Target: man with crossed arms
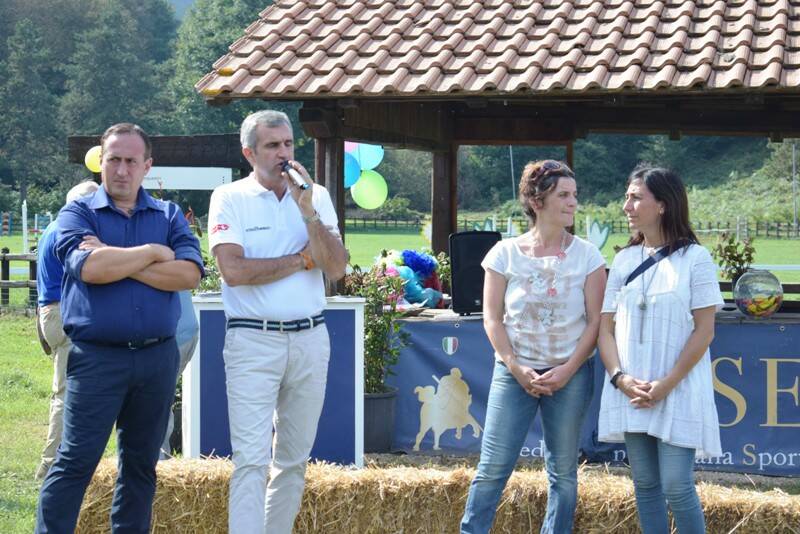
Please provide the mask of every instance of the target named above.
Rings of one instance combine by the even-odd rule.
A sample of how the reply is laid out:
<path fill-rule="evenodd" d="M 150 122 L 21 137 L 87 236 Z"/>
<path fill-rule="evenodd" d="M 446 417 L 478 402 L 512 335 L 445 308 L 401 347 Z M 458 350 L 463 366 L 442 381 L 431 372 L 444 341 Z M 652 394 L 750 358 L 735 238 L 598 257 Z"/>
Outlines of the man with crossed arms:
<path fill-rule="evenodd" d="M 148 533 L 156 482 L 156 466 L 175 389 L 179 356 L 175 336 L 180 307 L 177 291 L 196 287 L 204 271 L 198 242 L 177 205 L 152 198 L 140 185 L 152 165 L 150 137 L 138 126 L 123 122 L 109 128 L 102 136 L 101 173 L 103 186 L 94 194 L 68 204 L 59 214 L 55 249 L 58 260 L 64 267 L 61 307 L 64 329 L 72 342 L 67 369 L 62 443 L 41 488 L 35 533 L 72 533 L 75 528 L 83 496 L 104 450 L 113 426 L 117 427 L 119 472 L 111 508 L 111 531 L 117 533 Z"/>
<path fill-rule="evenodd" d="M 209 212 L 209 244 L 223 277 L 222 296 L 227 322 L 224 356 L 234 471 L 230 481 L 229 526 L 230 534 L 290 534 L 301 501 L 306 463 L 314 441 L 324 398 L 330 347 L 328 333 L 321 314 L 326 303 L 323 274 L 333 281 L 343 277 L 348 255 L 339 236 L 335 211 L 325 187 L 314 185 L 304 167 L 293 160 L 293 133 L 290 121 L 283 112 L 261 111 L 246 117 L 241 128 L 242 152 L 254 170 L 247 178 L 217 187 L 212 195 Z M 311 187 L 300 189 L 281 169 L 287 160 Z"/>

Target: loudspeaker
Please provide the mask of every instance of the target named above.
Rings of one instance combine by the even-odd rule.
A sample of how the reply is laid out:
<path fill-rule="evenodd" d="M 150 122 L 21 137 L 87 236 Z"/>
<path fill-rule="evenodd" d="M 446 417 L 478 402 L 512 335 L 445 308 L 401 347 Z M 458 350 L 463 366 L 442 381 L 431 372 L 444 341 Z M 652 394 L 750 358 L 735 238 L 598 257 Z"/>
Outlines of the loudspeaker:
<path fill-rule="evenodd" d="M 485 273 L 480 264 L 486 254 L 501 238 L 501 234 L 497 232 L 485 231 L 468 231 L 455 233 L 449 236 L 449 253 L 451 261 L 451 278 L 452 308 L 454 312 L 465 315 L 482 311 L 483 286 Z"/>

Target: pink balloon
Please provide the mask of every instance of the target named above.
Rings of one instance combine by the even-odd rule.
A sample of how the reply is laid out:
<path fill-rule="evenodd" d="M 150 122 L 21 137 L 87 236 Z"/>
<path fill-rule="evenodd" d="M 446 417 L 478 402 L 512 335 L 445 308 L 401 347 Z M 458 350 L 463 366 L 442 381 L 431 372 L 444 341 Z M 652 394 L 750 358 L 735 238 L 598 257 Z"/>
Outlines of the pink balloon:
<path fill-rule="evenodd" d="M 344 146 L 344 151 L 348 153 L 352 152 L 356 150 L 359 144 L 355 142 L 345 141 Z"/>

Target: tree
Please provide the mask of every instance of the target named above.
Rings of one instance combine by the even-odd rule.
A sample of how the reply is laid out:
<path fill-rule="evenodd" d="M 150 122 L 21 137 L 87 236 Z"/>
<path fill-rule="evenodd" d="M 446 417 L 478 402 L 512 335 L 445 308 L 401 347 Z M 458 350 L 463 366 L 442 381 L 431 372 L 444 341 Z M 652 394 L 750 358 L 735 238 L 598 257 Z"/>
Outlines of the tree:
<path fill-rule="evenodd" d="M 135 122 L 151 132 L 157 131 L 156 127 L 164 114 L 164 109 L 159 109 L 156 73 L 153 61 L 148 58 L 140 34 L 140 29 L 132 12 L 119 0 L 106 0 L 99 5 L 95 26 L 78 35 L 74 54 L 65 69 L 68 76 L 66 85 L 67 91 L 61 102 L 61 116 L 68 134 L 98 134 L 112 124 L 125 121 Z"/>
<path fill-rule="evenodd" d="M 197 0 L 187 13 L 178 31 L 173 67 L 174 74 L 169 83 L 170 99 L 174 104 L 174 121 L 171 132 L 179 134 L 218 133 L 234 132 L 238 130 L 242 119 L 250 112 L 267 107 L 260 101 L 237 101 L 225 106 L 215 107 L 208 106 L 201 95 L 195 90 L 194 85 L 208 72 L 215 61 L 227 53 L 229 45 L 244 34 L 244 29 L 252 23 L 269 3 L 262 0 Z M 269 107 L 288 112 L 292 118 L 296 135 L 301 132 L 296 121 L 297 104 L 270 103 Z"/>
<path fill-rule="evenodd" d="M 36 26 L 26 19 L 17 23 L 13 34 L 7 41 L 8 58 L 0 67 L 6 75 L 0 90 L 0 107 L 3 111 L 3 120 L 0 124 L 0 159 L 4 160 L 5 173 L 4 182 L 17 185 L 21 194 L 21 199 L 25 199 L 28 186 L 37 184 L 45 192 L 60 182 L 55 170 L 63 167 L 65 145 L 57 121 L 57 100 L 49 90 L 44 80 L 43 70 L 52 62 L 51 54 Z M 6 194 L 3 198 L 11 198 Z"/>

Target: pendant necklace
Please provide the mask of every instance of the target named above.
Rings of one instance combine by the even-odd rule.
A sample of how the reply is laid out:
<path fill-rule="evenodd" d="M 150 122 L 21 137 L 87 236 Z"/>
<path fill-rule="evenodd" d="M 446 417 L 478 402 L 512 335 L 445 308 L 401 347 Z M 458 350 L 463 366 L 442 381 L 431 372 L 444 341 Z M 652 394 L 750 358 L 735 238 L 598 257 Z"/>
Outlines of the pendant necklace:
<path fill-rule="evenodd" d="M 641 295 L 640 293 L 637 303 L 638 308 L 640 311 L 640 321 L 639 344 L 643 343 L 643 336 L 645 313 L 647 306 L 646 295 L 652 282 L 655 277 L 656 272 L 654 270 L 646 286 L 644 280 L 646 273 L 642 273 Z M 641 257 L 641 262 L 644 263 L 644 253 L 645 247 L 642 242 Z M 657 264 L 653 267 L 657 270 Z"/>
<path fill-rule="evenodd" d="M 559 280 L 560 268 L 566 256 L 565 248 L 567 232 L 563 232 L 559 250 L 554 263 L 553 276 L 549 285 L 546 290 L 544 300 L 541 307 L 538 310 L 538 319 L 543 326 L 548 327 L 552 325 L 554 312 L 554 300 L 558 293 L 556 286 Z M 530 282 L 539 290 L 544 289 L 545 285 L 544 281 L 538 272 L 534 272 L 530 278 Z"/>

